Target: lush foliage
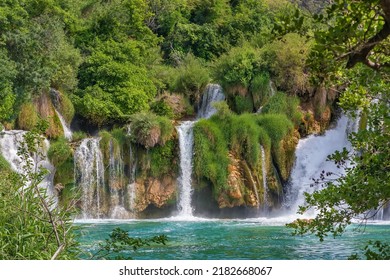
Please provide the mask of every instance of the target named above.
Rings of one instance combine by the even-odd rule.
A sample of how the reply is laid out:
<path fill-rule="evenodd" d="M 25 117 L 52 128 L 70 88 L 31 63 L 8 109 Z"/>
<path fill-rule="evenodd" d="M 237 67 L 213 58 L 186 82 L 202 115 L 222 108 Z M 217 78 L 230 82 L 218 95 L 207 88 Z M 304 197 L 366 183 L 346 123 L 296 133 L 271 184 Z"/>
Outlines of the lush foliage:
<path fill-rule="evenodd" d="M 352 133 L 349 138 L 353 149 L 339 151 L 330 156 L 329 160 L 334 161 L 337 165 L 346 169 L 346 175 L 329 180 L 328 176 L 333 174 L 325 173 L 314 182 L 320 188 L 312 194 L 306 194 L 306 205 L 301 207 L 299 212 L 303 213 L 312 208 L 316 209 L 318 214 L 311 222 L 300 220 L 290 226 L 296 229 L 296 233 L 302 234 L 308 232 L 316 234 L 321 240 L 329 234 L 335 236 L 343 233 L 346 227 L 356 218 L 365 221 L 371 218 L 390 202 L 389 152 L 390 126 L 389 115 L 389 73 L 386 65 L 388 60 L 388 46 L 390 5 L 389 1 L 336 1 L 327 9 L 325 14 L 315 17 L 322 22 L 331 23 L 329 27 L 316 31 L 316 44 L 311 56 L 311 66 L 318 72 L 316 78 L 320 81 L 340 85 L 345 89 L 340 99 L 340 105 L 354 116 L 357 110 L 362 110 L 367 117 L 367 127 L 356 133 Z M 366 249 L 366 258 L 381 258 L 380 253 L 384 253 L 388 247 L 373 243 Z M 373 252 L 379 250 L 379 254 Z"/>
<path fill-rule="evenodd" d="M 105 241 L 98 244 L 98 250 L 89 257 L 94 260 L 101 259 L 117 259 L 115 260 L 124 259 L 132 259 L 124 253 L 129 251 L 135 251 L 142 247 L 149 246 L 153 244 L 160 244 L 165 245 L 168 239 L 165 235 L 155 236 L 151 238 L 141 239 L 143 238 L 134 238 L 129 236 L 129 233 L 119 228 L 115 228 L 109 236 Z"/>
<path fill-rule="evenodd" d="M 0 252 L 0 259 L 72 259 L 76 257 L 78 253 L 77 245 L 74 235 L 71 214 L 72 216 L 72 209 L 63 209 L 59 207 L 53 207 L 53 198 L 46 193 L 46 189 L 39 186 L 39 184 L 47 174 L 47 170 L 35 167 L 31 155 L 39 155 L 42 150 L 42 139 L 40 135 L 46 128 L 46 126 L 39 126 L 39 128 L 34 129 L 24 135 L 25 145 L 20 148 L 19 153 L 25 164 L 24 169 L 24 173 L 20 175 L 7 170 L 2 170 L 2 175 L 0 181 L 0 218 L 2 226 L 0 229 L 0 245 L 2 249 Z"/>
<path fill-rule="evenodd" d="M 134 142 L 142 145 L 147 148 L 151 148 L 158 144 L 163 145 L 173 136 L 174 127 L 169 119 L 149 113 L 150 114 L 139 113 L 132 116 L 130 126 L 131 136 Z"/>

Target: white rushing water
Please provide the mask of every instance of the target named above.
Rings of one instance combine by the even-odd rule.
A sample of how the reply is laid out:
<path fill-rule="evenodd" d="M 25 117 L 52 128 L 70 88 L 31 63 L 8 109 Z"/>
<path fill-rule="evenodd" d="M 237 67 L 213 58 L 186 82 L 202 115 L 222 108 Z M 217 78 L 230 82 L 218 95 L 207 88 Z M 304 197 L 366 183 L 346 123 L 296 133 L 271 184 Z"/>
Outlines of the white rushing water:
<path fill-rule="evenodd" d="M 20 174 L 26 174 L 26 162 L 18 155 L 18 151 L 24 141 L 24 137 L 23 137 L 26 133 L 26 131 L 18 130 L 11 130 L 9 131 L 4 131 L 0 132 L 0 151 L 3 156 L 9 163 L 12 169 L 16 172 Z M 39 153 L 37 154 L 29 155 L 28 159 L 31 163 L 32 171 L 37 172 L 41 167 L 49 171 L 49 174 L 44 177 L 43 181 L 38 185 L 41 187 L 46 189 L 48 195 L 54 195 L 53 185 L 54 171 L 54 167 L 50 162 L 47 157 L 47 152 L 50 146 L 49 142 L 46 138 L 43 142 L 43 146 L 39 148 Z M 27 186 L 30 182 L 26 182 Z"/>
<path fill-rule="evenodd" d="M 55 111 L 60 120 L 61 124 L 63 128 L 64 136 L 67 140 L 72 140 L 72 132 L 70 128 L 61 114 L 55 109 Z"/>
<path fill-rule="evenodd" d="M 286 206 L 294 213 L 297 211 L 299 205 L 304 204 L 304 192 L 312 193 L 316 187 L 310 185 L 314 184 L 312 179 L 319 179 L 322 171 L 335 173 L 329 179 L 338 177 L 344 174 L 344 170 L 339 168 L 331 161 L 327 161 L 327 157 L 337 150 L 341 151 L 344 147 L 350 150 L 351 146 L 348 140 L 348 134 L 356 129 L 356 121 L 350 120 L 344 115 L 337 121 L 337 125 L 332 129 L 326 131 L 324 135 L 317 136 L 313 135 L 299 141 L 296 151 L 296 159 L 290 178 L 289 185 L 285 201 Z"/>
<path fill-rule="evenodd" d="M 209 118 L 217 112 L 213 105 L 213 102 L 223 101 L 225 98 L 223 91 L 221 86 L 217 84 L 209 84 L 203 94 L 201 103 L 200 104 L 197 116 L 198 119 L 205 118 Z"/>
<path fill-rule="evenodd" d="M 129 169 L 129 183 L 127 186 L 127 196 L 128 202 L 127 202 L 130 211 L 134 212 L 135 208 L 136 196 L 136 181 L 135 183 L 136 175 L 137 163 L 137 159 L 133 150 L 132 144 L 131 146 L 130 144 L 129 151 L 129 155 L 130 159 L 129 160 L 130 164 Z"/>
<path fill-rule="evenodd" d="M 179 185 L 178 208 L 179 212 L 178 216 L 181 218 L 189 219 L 193 218 L 193 210 L 191 200 L 192 193 L 193 191 L 192 186 L 193 148 L 194 142 L 193 127 L 196 121 L 183 121 L 177 128 L 179 136 L 180 158 L 180 176 L 178 179 Z M 196 119 L 209 118 L 216 113 L 216 109 L 213 106 L 213 102 L 223 101 L 225 98 L 221 86 L 216 84 L 209 84 L 203 94 L 201 102 Z"/>
<path fill-rule="evenodd" d="M 189 217 L 193 216 L 193 210 L 191 205 L 192 185 L 191 186 L 192 178 L 192 168 L 193 146 L 194 145 L 193 130 L 194 121 L 184 121 L 178 128 L 179 137 L 180 157 L 180 175 L 179 180 L 180 190 L 178 204 L 179 216 L 185 217 Z"/>
<path fill-rule="evenodd" d="M 87 138 L 82 141 L 80 145 L 76 150 L 74 154 L 74 166 L 75 182 L 82 191 L 82 216 L 84 219 L 89 218 L 101 218 L 101 206 L 103 198 L 104 184 L 104 170 L 103 157 L 99 146 L 100 138 Z"/>

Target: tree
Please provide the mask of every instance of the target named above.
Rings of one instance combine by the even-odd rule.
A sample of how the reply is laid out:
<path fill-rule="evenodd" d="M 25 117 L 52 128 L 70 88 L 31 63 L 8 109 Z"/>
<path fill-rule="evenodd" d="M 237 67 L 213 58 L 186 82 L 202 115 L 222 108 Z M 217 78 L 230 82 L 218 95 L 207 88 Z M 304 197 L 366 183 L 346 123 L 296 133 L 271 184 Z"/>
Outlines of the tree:
<path fill-rule="evenodd" d="M 329 6 L 325 14 L 315 17 L 321 21 L 330 22 L 329 28 L 317 31 L 316 36 L 316 41 L 311 58 L 312 69 L 316 71 L 319 80 L 338 86 L 343 89 L 339 103 L 343 109 L 354 115 L 360 109 L 361 123 L 361 130 L 348 136 L 352 146 L 351 150 L 344 149 L 328 157 L 339 166 L 345 168 L 346 174 L 335 179 L 328 179 L 333 175 L 324 171 L 321 177 L 315 179 L 314 183 L 319 189 L 311 194 L 306 194 L 306 205 L 300 207 L 299 213 L 303 213 L 311 209 L 317 210 L 317 216 L 311 220 L 298 220 L 288 226 L 295 228 L 295 233 L 302 234 L 309 232 L 315 234 L 322 240 L 330 233 L 334 236 L 342 234 L 346 227 L 355 219 L 359 219 L 364 222 L 371 218 L 390 202 L 390 149 L 389 145 L 390 135 L 390 78 L 388 64 L 389 58 L 388 54 L 390 2 L 386 0 L 352 1 L 343 0 Z"/>
<path fill-rule="evenodd" d="M 317 31 L 315 37 L 317 44 L 312 53 L 317 63 L 315 69 L 326 75 L 329 71 L 335 70 L 333 64 L 338 67 L 352 68 L 360 62 L 375 70 L 390 66 L 389 50 L 390 20 L 390 0 L 374 0 L 362 1 L 340 0 L 335 2 L 327 8 L 325 13 L 313 16 L 326 28 Z M 321 67 L 319 64 L 326 61 L 331 61 L 334 63 L 326 63 Z"/>

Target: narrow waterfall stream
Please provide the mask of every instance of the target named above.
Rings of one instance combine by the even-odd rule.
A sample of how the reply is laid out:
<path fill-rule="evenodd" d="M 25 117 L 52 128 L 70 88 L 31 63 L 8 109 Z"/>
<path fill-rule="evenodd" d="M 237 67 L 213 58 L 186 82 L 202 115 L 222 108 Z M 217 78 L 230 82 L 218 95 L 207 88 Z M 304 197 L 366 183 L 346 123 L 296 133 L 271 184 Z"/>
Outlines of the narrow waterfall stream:
<path fill-rule="evenodd" d="M 178 204 L 179 216 L 184 217 L 191 217 L 193 210 L 191 204 L 192 187 L 191 183 L 192 179 L 192 168 L 193 146 L 194 145 L 193 130 L 194 121 L 185 121 L 177 128 L 179 135 L 180 159 L 180 176 L 178 181 L 180 186 L 180 190 Z"/>
<path fill-rule="evenodd" d="M 103 202 L 104 182 L 104 170 L 103 157 L 99 146 L 100 138 L 87 138 L 82 141 L 80 145 L 76 150 L 74 156 L 74 160 L 75 164 L 74 168 L 75 180 L 76 185 L 78 185 L 82 191 L 82 204 L 81 206 L 83 219 L 94 218 L 99 218 L 102 216 L 101 207 Z"/>
<path fill-rule="evenodd" d="M 63 116 L 55 109 L 55 111 L 60 121 L 63 128 L 64 136 L 67 140 L 72 140 L 73 135 L 71 130 L 67 123 L 66 122 Z"/>
<path fill-rule="evenodd" d="M 184 218 L 193 217 L 193 209 L 191 204 L 192 188 L 192 167 L 194 138 L 193 133 L 193 127 L 196 121 L 183 121 L 177 128 L 179 136 L 180 158 L 180 176 L 178 180 L 179 184 L 178 209 L 178 216 Z M 216 84 L 209 84 L 206 89 L 203 95 L 198 112 L 197 119 L 208 118 L 215 114 L 216 110 L 213 106 L 213 102 L 221 101 L 225 99 L 221 86 Z"/>

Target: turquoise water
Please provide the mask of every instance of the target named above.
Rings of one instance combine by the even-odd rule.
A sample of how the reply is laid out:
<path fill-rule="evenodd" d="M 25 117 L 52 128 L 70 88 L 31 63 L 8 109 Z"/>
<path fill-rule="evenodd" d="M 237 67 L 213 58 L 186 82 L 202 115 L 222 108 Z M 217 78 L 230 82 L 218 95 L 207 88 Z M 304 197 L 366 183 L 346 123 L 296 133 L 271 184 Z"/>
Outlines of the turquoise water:
<path fill-rule="evenodd" d="M 115 221 L 84 223 L 79 224 L 81 236 L 79 240 L 85 250 L 93 252 L 97 243 L 105 240 L 114 228 L 119 227 L 129 232 L 130 236 L 145 238 L 165 234 L 168 238 L 168 244 L 142 248 L 135 252 L 128 253 L 131 258 L 141 260 L 174 260 L 178 259 L 185 260 L 195 259 L 208 260 L 247 259 L 274 259 L 278 260 L 285 259 L 318 259 L 347 259 L 351 254 L 359 252 L 365 245 L 368 240 L 378 240 L 390 242 L 390 225 L 383 224 L 367 225 L 364 229 L 357 226 L 350 226 L 344 235 L 335 239 L 331 237 L 320 243 L 315 236 L 292 236 L 291 231 L 280 223 L 272 224 L 254 220 L 215 220 L 197 221 L 139 220 L 137 221 Z"/>

